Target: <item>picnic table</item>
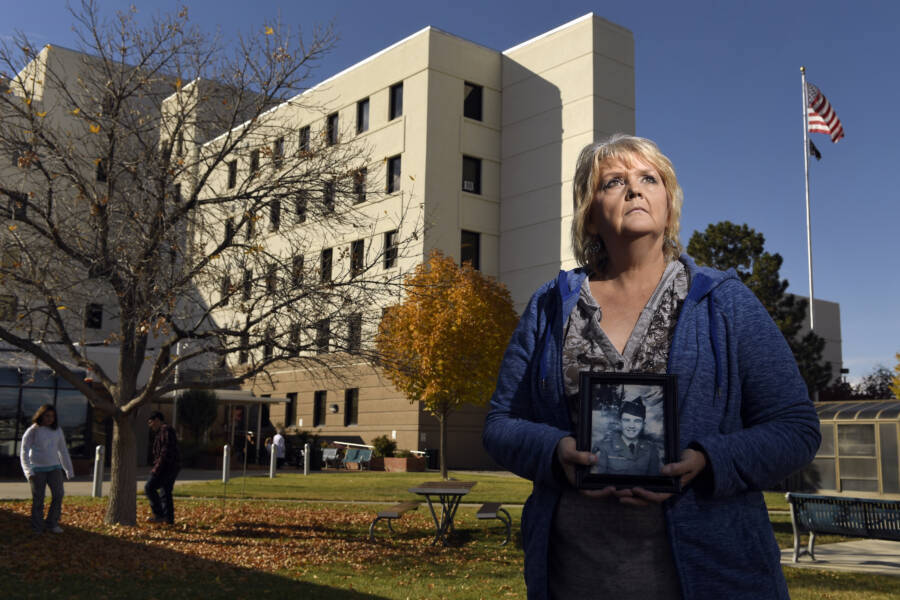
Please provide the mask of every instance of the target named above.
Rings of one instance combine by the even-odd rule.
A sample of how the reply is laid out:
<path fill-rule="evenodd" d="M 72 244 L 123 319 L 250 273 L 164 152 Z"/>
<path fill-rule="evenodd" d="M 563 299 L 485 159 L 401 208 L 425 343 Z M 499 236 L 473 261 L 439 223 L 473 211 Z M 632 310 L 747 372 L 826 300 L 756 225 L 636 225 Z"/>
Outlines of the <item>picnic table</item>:
<path fill-rule="evenodd" d="M 464 482 L 452 481 L 429 481 L 408 489 L 408 491 L 425 497 L 437 531 L 431 545 L 435 545 L 439 540 L 446 546 L 449 533 L 453 531 L 453 521 L 461 500 L 478 482 Z M 439 519 L 434 506 L 435 500 L 440 501 L 441 515 Z"/>

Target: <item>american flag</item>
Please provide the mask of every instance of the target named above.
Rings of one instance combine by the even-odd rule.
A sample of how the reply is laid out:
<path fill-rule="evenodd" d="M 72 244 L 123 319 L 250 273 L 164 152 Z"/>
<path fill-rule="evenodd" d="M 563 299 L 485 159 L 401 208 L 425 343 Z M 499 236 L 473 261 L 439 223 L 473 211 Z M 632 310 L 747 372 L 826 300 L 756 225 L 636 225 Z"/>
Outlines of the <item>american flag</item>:
<path fill-rule="evenodd" d="M 808 106 L 807 110 L 808 118 L 808 131 L 811 133 L 815 132 L 828 134 L 835 143 L 840 139 L 844 137 L 844 133 L 842 125 L 834 110 L 822 92 L 814 85 L 807 82 L 807 96 Z"/>

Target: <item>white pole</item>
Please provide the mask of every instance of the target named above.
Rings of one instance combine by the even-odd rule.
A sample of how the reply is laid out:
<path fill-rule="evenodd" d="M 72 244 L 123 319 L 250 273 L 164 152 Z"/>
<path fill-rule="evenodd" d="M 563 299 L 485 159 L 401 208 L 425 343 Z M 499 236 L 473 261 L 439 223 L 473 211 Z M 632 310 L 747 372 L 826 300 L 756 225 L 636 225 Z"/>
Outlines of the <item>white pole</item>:
<path fill-rule="evenodd" d="M 304 444 L 303 465 L 304 475 L 309 475 L 310 470 L 311 452 L 311 447 L 309 443 Z"/>
<path fill-rule="evenodd" d="M 806 222 L 808 259 L 809 299 L 810 332 L 814 330 L 814 306 L 813 273 L 811 246 L 811 233 L 809 179 L 809 149 L 808 126 L 808 101 L 807 88 L 805 76 L 805 67 L 801 66 L 802 99 L 803 101 L 803 145 L 805 188 Z"/>
<path fill-rule="evenodd" d="M 227 484 L 230 479 L 230 467 L 231 449 L 229 445 L 225 444 L 223 448 L 222 478 L 223 484 Z"/>
<path fill-rule="evenodd" d="M 92 497 L 98 498 L 102 497 L 102 485 L 104 474 L 104 457 L 105 451 L 103 445 L 97 445 L 95 449 L 95 455 L 92 492 Z"/>
<path fill-rule="evenodd" d="M 269 478 L 274 478 L 276 473 L 277 451 L 274 442 L 270 447 L 269 456 L 270 460 L 269 465 Z"/>

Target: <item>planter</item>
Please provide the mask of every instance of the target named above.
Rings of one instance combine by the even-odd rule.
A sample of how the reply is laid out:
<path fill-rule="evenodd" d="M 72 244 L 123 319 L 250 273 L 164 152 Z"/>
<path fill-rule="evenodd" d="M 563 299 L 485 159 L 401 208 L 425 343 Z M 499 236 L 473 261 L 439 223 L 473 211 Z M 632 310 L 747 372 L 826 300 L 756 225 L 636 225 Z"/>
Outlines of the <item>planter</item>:
<path fill-rule="evenodd" d="M 384 464 L 384 470 L 388 472 L 424 472 L 426 465 L 425 457 L 408 457 L 404 458 L 390 457 L 383 458 Z"/>
<path fill-rule="evenodd" d="M 385 471 L 384 457 L 372 457 L 369 463 L 369 470 L 374 471 Z"/>

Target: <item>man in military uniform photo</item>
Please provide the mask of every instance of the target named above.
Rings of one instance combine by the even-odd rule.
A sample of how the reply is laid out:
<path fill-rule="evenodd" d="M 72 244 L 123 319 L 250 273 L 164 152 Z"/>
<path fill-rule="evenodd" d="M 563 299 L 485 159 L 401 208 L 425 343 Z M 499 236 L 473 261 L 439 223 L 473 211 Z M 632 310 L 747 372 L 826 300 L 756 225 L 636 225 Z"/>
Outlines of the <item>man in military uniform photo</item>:
<path fill-rule="evenodd" d="M 619 409 L 619 418 L 621 425 L 621 432 L 612 432 L 591 450 L 598 459 L 591 469 L 591 473 L 639 475 L 658 475 L 660 470 L 659 458 L 656 446 L 653 442 L 641 437 L 646 416 L 646 410 L 642 398 L 639 396 L 633 400 L 624 402 Z"/>

